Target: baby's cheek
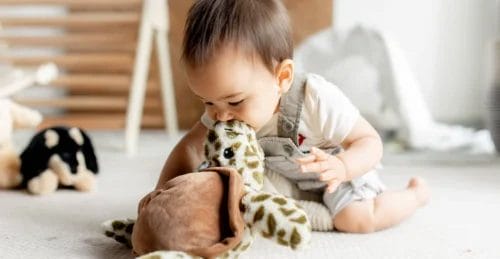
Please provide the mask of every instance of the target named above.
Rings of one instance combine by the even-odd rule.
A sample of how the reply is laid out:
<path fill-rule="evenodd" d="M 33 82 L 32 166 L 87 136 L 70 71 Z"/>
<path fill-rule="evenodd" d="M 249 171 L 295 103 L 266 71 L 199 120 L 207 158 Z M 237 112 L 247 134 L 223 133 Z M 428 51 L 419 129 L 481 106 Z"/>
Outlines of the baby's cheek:
<path fill-rule="evenodd" d="M 266 118 L 272 116 L 272 112 L 268 111 L 270 107 L 266 107 L 263 103 L 254 102 L 250 100 L 239 108 L 237 118 L 242 121 L 250 125 L 253 129 L 258 129 L 263 126 L 267 122 Z"/>
<path fill-rule="evenodd" d="M 235 114 L 236 119 L 250 125 L 250 126 L 254 127 L 254 126 L 255 120 L 254 122 L 255 115 L 258 111 L 246 108 L 242 108 Z"/>

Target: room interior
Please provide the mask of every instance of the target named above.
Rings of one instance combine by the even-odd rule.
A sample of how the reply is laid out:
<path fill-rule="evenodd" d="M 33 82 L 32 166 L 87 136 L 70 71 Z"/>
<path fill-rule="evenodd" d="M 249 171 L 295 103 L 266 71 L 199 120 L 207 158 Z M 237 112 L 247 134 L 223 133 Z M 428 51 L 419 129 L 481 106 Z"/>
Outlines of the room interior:
<path fill-rule="evenodd" d="M 314 232 L 309 249 L 295 251 L 278 246 L 260 237 L 242 258 L 499 258 L 500 254 L 496 236 L 500 214 L 500 157 L 500 22 L 498 1 L 419 1 L 414 3 L 385 0 L 375 3 L 365 0 L 283 0 L 291 18 L 297 68 L 319 74 L 338 85 L 376 128 L 384 140 L 382 179 L 390 189 L 403 189 L 409 178 L 417 175 L 426 178 L 432 190 L 431 201 L 408 220 L 393 228 L 370 234 L 349 234 L 338 232 Z M 26 190 L 0 189 L 0 202 L 4 207 L 0 213 L 0 258 L 133 258 L 131 250 L 103 234 L 100 224 L 108 219 L 137 217 L 137 202 L 154 188 L 166 158 L 175 145 L 203 113 L 203 104 L 189 91 L 180 59 L 185 17 L 193 1 L 162 0 L 163 11 L 145 11 L 154 0 L 0 0 L 0 90 L 0 100 L 6 98 L 42 113 L 43 121 L 34 128 L 10 130 L 5 122 L 0 121 L 0 126 L 12 131 L 9 140 L 20 154 L 38 130 L 55 125 L 67 125 L 84 129 L 92 140 L 100 168 L 94 192 L 84 193 L 64 188 L 47 195 L 31 195 Z M 58 69 L 52 81 L 41 82 L 35 73 L 45 64 L 54 64 Z"/>

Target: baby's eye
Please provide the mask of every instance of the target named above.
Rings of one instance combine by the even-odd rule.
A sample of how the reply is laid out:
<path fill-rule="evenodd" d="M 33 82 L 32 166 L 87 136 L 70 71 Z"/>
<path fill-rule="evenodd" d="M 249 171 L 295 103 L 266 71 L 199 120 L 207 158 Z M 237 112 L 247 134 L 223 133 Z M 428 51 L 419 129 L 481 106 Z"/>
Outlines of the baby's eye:
<path fill-rule="evenodd" d="M 203 104 L 211 106 L 214 104 L 211 102 L 206 102 Z"/>
<path fill-rule="evenodd" d="M 229 102 L 229 105 L 234 106 L 236 106 L 240 104 L 245 100 L 243 99 L 237 102 Z"/>

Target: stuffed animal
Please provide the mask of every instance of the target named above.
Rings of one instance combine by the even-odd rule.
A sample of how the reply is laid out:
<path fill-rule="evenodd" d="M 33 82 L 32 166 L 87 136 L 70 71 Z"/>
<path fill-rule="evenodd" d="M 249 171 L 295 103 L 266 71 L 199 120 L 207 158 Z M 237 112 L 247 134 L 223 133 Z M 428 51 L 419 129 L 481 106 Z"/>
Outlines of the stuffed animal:
<path fill-rule="evenodd" d="M 21 162 L 12 142 L 12 136 L 14 128 L 35 128 L 42 120 L 42 115 L 37 111 L 28 108 L 11 101 L 8 97 L 20 90 L 36 84 L 41 85 L 46 85 L 56 77 L 58 73 L 57 67 L 52 63 L 48 63 L 40 66 L 34 71 L 26 71 L 14 68 L 8 65 L 4 65 L 0 66 L 0 81 L 3 83 L 0 86 L 0 188 L 10 188 L 18 186 L 21 182 L 20 167 Z"/>
<path fill-rule="evenodd" d="M 65 127 L 53 127 L 42 130 L 33 137 L 28 145 L 21 155 L 21 162 L 22 186 L 27 188 L 30 193 L 35 194 L 47 194 L 55 191 L 59 185 L 70 186 L 80 191 L 91 191 L 95 185 L 95 176 L 98 171 L 98 165 L 93 146 L 89 137 L 83 130 L 76 127 L 69 128 Z"/>
<path fill-rule="evenodd" d="M 21 161 L 20 160 L 19 155 L 16 151 L 12 142 L 12 135 L 15 128 L 31 128 L 37 126 L 42 120 L 42 116 L 39 112 L 20 105 L 6 98 L 0 98 L 0 188 L 10 188 L 18 186 L 21 182 L 20 165 Z"/>
<path fill-rule="evenodd" d="M 305 212 L 294 201 L 282 195 L 262 191 L 264 176 L 264 154 L 258 143 L 253 129 L 241 121 L 217 122 L 213 129 L 209 131 L 204 145 L 208 168 L 201 172 L 182 175 L 171 180 L 165 184 L 163 189 L 154 191 L 141 200 L 138 219 L 132 230 L 133 220 L 121 221 L 117 220 L 109 221 L 104 224 L 107 235 L 132 246 L 135 253 L 144 258 L 176 258 L 180 256 L 187 258 L 212 257 L 229 258 L 236 257 L 250 247 L 255 236 L 259 235 L 272 240 L 281 245 L 299 249 L 308 245 L 311 235 L 311 227 Z M 225 197 L 223 200 L 229 203 L 227 210 L 220 210 L 218 201 L 220 197 Z M 201 245 L 209 236 L 215 236 L 214 240 L 205 247 Z M 185 217 L 191 217 L 188 213 L 203 215 L 186 222 Z M 220 226 L 220 219 L 229 220 L 229 227 Z M 214 171 L 226 176 L 222 182 L 213 179 L 221 179 Z M 234 207 L 240 208 L 234 216 L 231 212 Z M 220 188 L 229 188 L 223 192 L 220 196 Z M 196 199 L 192 198 L 192 192 L 196 192 Z M 190 236 L 178 236 L 179 232 Z M 230 211 L 220 216 L 221 211 Z M 231 204 L 231 200 L 236 200 L 237 204 Z M 210 182 L 210 189 L 205 187 Z M 213 216 L 209 211 L 216 211 Z M 221 207 L 227 206 L 223 201 Z M 175 188 L 183 184 L 182 188 Z"/>

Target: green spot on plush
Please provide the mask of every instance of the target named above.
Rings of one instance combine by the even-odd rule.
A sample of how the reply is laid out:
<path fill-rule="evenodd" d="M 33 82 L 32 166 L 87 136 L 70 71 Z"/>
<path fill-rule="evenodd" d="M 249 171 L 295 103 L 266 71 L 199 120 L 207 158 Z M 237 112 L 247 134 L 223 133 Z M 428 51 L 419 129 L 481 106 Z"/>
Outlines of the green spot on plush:
<path fill-rule="evenodd" d="M 258 202 L 263 201 L 271 197 L 271 195 L 267 194 L 260 194 L 262 195 L 255 196 L 252 200 L 252 202 Z"/>

